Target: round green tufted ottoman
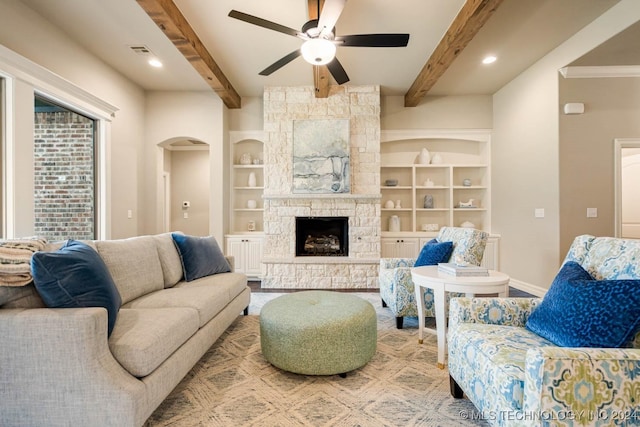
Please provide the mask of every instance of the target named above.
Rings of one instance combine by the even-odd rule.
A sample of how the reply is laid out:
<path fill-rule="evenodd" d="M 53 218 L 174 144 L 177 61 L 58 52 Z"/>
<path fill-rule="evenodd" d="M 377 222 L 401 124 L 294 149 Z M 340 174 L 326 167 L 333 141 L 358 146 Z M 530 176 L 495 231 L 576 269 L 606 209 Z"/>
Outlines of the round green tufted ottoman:
<path fill-rule="evenodd" d="M 281 369 L 295 373 L 309 375 L 323 375 L 344 374 L 365 365 L 375 354 L 377 338 L 377 319 L 375 310 L 370 303 L 354 295 L 328 291 L 301 291 L 278 297 L 266 303 L 261 310 L 260 319 L 261 346 L 263 355 L 270 363 Z"/>

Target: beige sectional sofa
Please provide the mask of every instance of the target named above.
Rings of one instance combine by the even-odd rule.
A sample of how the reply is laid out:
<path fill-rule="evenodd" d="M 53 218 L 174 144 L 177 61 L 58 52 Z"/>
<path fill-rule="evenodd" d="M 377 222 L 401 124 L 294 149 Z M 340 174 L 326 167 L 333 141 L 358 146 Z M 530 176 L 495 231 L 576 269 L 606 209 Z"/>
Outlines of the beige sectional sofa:
<path fill-rule="evenodd" d="M 112 333 L 107 334 L 107 311 L 103 308 L 45 308 L 33 284 L 21 287 L 0 287 L 0 426 L 140 426 L 243 310 L 247 313 L 250 297 L 246 275 L 233 272 L 219 273 L 188 282 L 184 281 L 181 258 L 169 233 L 126 239 L 88 242 L 104 261 L 123 300 Z"/>

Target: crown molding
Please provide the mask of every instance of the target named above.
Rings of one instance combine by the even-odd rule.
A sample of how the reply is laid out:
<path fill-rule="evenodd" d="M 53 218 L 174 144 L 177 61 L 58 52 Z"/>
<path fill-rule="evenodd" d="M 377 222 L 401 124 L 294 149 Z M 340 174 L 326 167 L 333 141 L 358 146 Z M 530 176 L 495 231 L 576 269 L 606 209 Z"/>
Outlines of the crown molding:
<path fill-rule="evenodd" d="M 640 77 L 640 66 L 636 65 L 629 66 L 571 66 L 562 68 L 559 70 L 564 78 L 601 78 L 624 77 Z"/>

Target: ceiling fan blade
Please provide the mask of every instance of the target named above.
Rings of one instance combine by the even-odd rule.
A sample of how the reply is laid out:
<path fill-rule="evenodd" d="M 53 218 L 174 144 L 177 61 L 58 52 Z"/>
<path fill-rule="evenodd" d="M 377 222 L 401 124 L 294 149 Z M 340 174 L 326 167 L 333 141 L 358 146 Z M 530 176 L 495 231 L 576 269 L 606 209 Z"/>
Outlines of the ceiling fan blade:
<path fill-rule="evenodd" d="M 277 61 L 271 65 L 260 72 L 259 75 L 267 76 L 271 74 L 282 67 L 295 59 L 301 55 L 300 49 L 297 49 Z"/>
<path fill-rule="evenodd" d="M 325 2 L 320 15 L 318 23 L 318 28 L 321 32 L 320 35 L 324 36 L 327 34 L 332 32 L 343 10 L 347 0 L 325 0 Z"/>
<path fill-rule="evenodd" d="M 286 34 L 297 37 L 302 37 L 303 39 L 304 35 L 298 31 L 293 29 L 270 21 L 251 15 L 235 10 L 231 10 L 228 15 L 230 17 L 252 24 L 265 28 Z"/>
<path fill-rule="evenodd" d="M 376 47 L 403 47 L 407 46 L 410 34 L 362 34 L 360 35 L 350 35 L 335 37 L 334 41 L 339 42 L 338 46 Z"/>
<path fill-rule="evenodd" d="M 349 81 L 349 77 L 343 67 L 339 61 L 336 56 L 331 62 L 330 61 L 327 65 L 328 70 L 339 85 L 343 84 Z"/>

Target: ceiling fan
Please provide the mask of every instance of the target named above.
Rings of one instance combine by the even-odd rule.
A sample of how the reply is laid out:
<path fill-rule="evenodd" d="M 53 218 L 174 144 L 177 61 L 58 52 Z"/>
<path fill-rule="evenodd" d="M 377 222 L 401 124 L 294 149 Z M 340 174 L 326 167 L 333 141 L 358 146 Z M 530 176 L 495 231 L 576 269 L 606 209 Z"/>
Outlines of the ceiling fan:
<path fill-rule="evenodd" d="M 343 10 L 347 0 L 326 0 L 320 13 L 320 0 L 318 0 L 318 19 L 313 19 L 305 23 L 299 31 L 264 19 L 235 10 L 231 10 L 228 16 L 252 24 L 299 38 L 305 41 L 300 48 L 288 54 L 261 71 L 260 75 L 268 76 L 285 65 L 302 55 L 307 62 L 314 65 L 326 65 L 330 73 L 339 85 L 349 81 L 348 75 L 336 57 L 336 47 L 342 46 L 347 47 L 404 47 L 408 45 L 409 34 L 366 34 L 335 36 L 335 25 Z"/>

